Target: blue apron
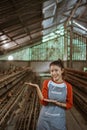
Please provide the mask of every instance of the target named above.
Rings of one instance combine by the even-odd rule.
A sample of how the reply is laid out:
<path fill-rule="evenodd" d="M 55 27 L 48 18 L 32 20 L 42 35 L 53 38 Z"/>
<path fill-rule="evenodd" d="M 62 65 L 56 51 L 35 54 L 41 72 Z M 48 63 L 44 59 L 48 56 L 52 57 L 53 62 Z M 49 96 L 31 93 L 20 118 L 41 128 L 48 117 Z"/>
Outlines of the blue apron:
<path fill-rule="evenodd" d="M 37 125 L 37 129 L 35 130 L 66 130 L 66 122 L 65 113 L 65 109 L 61 107 L 55 105 L 51 103 L 50 103 L 46 106 L 42 106 L 39 117 Z M 51 80 L 50 80 L 48 84 L 48 98 L 51 99 L 56 100 L 60 102 L 64 102 L 65 104 L 66 100 L 66 97 L 67 93 L 66 84 L 64 83 L 58 84 L 54 82 Z"/>

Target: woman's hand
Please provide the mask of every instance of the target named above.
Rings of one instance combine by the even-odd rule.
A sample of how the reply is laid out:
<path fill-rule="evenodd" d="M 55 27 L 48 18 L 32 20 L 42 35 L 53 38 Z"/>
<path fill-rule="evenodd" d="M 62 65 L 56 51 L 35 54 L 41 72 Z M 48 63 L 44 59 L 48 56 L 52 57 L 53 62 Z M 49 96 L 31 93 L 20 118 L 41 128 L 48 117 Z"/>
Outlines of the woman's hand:
<path fill-rule="evenodd" d="M 35 88 L 36 88 L 37 92 L 38 95 L 40 100 L 43 100 L 43 96 L 39 86 L 36 84 L 34 84 L 30 82 L 25 82 L 25 84 L 29 85 Z"/>
<path fill-rule="evenodd" d="M 40 87 L 36 84 L 34 84 L 30 82 L 25 82 L 26 85 L 28 85 L 38 88 L 36 87 Z"/>

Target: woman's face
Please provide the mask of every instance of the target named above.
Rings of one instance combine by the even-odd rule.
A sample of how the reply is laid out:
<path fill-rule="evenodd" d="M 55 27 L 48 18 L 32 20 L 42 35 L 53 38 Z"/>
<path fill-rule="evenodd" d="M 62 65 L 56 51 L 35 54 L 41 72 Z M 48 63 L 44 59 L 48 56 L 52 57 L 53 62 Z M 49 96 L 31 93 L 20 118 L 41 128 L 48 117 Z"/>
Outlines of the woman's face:
<path fill-rule="evenodd" d="M 56 65 L 51 65 L 50 67 L 50 71 L 51 77 L 52 77 L 54 81 L 59 82 L 60 82 L 64 79 L 62 79 L 62 74 L 64 71 L 64 69 L 60 69 L 62 68 Z"/>

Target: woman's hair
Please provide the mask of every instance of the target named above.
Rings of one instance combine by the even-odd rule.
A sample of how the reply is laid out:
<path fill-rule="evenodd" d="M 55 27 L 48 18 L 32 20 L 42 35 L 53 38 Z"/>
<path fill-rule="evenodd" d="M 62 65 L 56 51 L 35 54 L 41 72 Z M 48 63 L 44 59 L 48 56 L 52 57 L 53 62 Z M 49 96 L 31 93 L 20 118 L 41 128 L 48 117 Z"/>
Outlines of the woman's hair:
<path fill-rule="evenodd" d="M 64 65 L 62 60 L 60 59 L 57 60 L 52 62 L 51 62 L 49 66 L 55 65 L 61 67 L 59 68 L 64 69 Z"/>

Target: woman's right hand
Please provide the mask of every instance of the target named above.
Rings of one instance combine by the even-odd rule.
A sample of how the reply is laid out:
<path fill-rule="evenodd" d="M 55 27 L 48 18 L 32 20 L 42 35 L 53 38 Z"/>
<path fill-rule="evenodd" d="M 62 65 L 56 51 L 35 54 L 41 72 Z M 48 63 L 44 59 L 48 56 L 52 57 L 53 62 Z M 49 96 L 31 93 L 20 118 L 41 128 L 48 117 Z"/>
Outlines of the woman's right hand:
<path fill-rule="evenodd" d="M 28 85 L 38 88 L 36 87 L 40 87 L 36 84 L 34 84 L 30 82 L 25 82 L 26 85 Z"/>
<path fill-rule="evenodd" d="M 37 85 L 39 84 L 34 84 L 30 82 L 25 82 L 25 84 L 29 85 L 35 88 L 36 88 L 37 92 L 38 95 L 40 100 L 43 100 L 43 96 L 39 86 Z"/>

